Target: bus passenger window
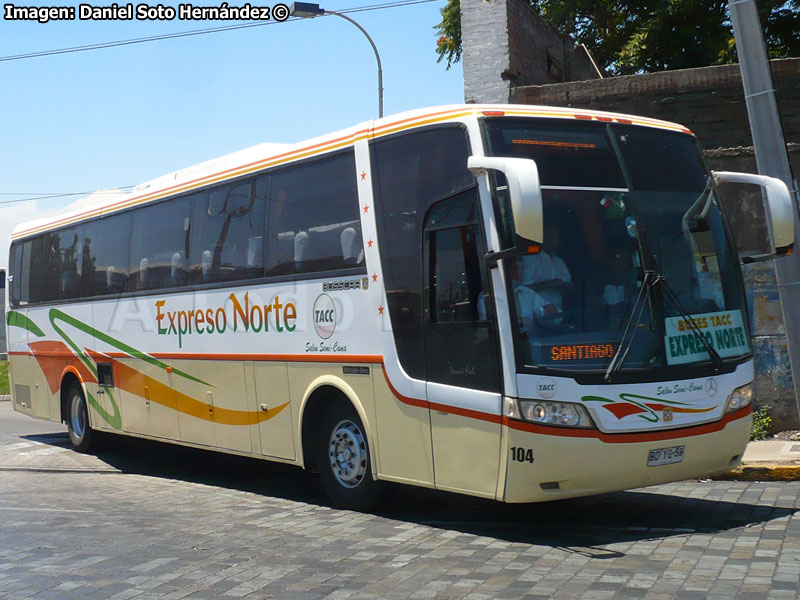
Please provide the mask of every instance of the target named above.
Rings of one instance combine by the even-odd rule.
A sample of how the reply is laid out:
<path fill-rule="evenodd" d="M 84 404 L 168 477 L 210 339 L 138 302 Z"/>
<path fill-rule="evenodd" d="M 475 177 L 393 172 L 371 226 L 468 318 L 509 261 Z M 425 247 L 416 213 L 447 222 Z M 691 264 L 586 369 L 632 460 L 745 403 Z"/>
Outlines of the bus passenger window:
<path fill-rule="evenodd" d="M 253 193 L 254 179 L 243 182 L 228 184 L 192 196 L 193 208 L 191 239 L 190 284 L 198 284 L 251 279 L 263 276 L 263 259 L 265 208 L 265 196 L 255 197 Z"/>
<path fill-rule="evenodd" d="M 346 269 L 364 265 L 364 257 L 357 189 L 354 154 L 351 151 L 287 169 L 270 176 L 268 210 L 267 275 L 281 275 Z"/>
<path fill-rule="evenodd" d="M 8 291 L 11 305 L 16 307 L 20 302 L 20 285 L 22 278 L 21 270 L 22 260 L 22 244 L 16 243 L 11 247 L 9 260 L 11 279 Z"/>
<path fill-rule="evenodd" d="M 99 295 L 119 294 L 125 291 L 128 279 L 129 269 L 129 247 L 131 220 L 131 213 L 123 213 L 101 219 L 95 223 L 95 240 L 93 246 L 94 255 L 92 259 L 94 274 L 94 294 Z"/>
<path fill-rule="evenodd" d="M 143 207 L 132 212 L 132 226 L 130 260 L 131 268 L 128 290 L 135 291 L 173 288 L 187 286 L 186 256 L 189 242 L 189 219 L 191 211 L 191 203 L 189 197 L 157 204 Z"/>
<path fill-rule="evenodd" d="M 82 258 L 82 239 L 85 226 L 70 228 L 44 235 L 45 253 L 45 277 L 42 301 L 48 301 L 72 299 L 80 296 L 80 288 L 79 284 Z"/>

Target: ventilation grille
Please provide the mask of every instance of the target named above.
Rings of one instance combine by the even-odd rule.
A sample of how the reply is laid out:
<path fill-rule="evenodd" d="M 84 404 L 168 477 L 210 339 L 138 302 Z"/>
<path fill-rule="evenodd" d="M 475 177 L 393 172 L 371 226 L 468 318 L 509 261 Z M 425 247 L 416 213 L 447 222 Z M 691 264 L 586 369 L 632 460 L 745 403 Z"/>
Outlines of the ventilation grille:
<path fill-rule="evenodd" d="M 31 401 L 31 397 L 30 386 L 17 384 L 14 387 L 14 400 L 16 404 L 24 407 L 30 409 L 32 406 Z"/>

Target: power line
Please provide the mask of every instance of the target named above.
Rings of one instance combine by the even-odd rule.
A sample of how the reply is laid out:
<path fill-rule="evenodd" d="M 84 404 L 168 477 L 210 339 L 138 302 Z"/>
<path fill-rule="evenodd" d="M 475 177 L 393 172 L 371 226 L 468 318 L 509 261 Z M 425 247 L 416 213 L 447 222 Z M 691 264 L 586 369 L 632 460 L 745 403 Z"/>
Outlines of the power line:
<path fill-rule="evenodd" d="M 210 34 L 277 24 L 279 21 L 266 21 L 262 22 L 251 22 L 166 34 L 86 45 L 6 56 L 0 57 L 0 62 L 7 62 L 56 55 L 89 51 L 172 39 Z M 336 11 L 342 13 L 353 13 L 401 7 L 438 1 L 442 0 L 402 0 L 398 1 L 352 8 Z M 293 18 L 288 21 L 301 20 L 298 18 Z"/>
<path fill-rule="evenodd" d="M 45 199 L 63 198 L 66 197 L 88 194 L 94 195 L 105 194 L 118 194 L 119 190 L 130 189 L 135 186 L 121 186 L 112 190 L 90 191 L 63 193 L 54 193 L 27 198 L 23 198 L 11 200 L 4 200 L 0 201 L 0 204 L 6 204 L 27 202 Z M 31 193 L 22 193 L 0 192 L 0 195 L 31 195 Z"/>
<path fill-rule="evenodd" d="M 105 194 L 116 193 L 116 189 L 127 189 L 135 186 L 119 186 L 121 187 L 108 190 L 102 190 L 90 192 L 0 192 L 0 196 L 40 196 L 47 197 L 63 195 L 78 195 L 86 193 L 96 193 Z"/>

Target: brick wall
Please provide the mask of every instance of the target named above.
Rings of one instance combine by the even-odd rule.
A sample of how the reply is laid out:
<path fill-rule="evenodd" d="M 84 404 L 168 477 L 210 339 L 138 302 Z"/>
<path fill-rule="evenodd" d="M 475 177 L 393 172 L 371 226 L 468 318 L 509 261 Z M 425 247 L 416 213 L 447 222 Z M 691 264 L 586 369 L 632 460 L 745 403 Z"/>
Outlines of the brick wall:
<path fill-rule="evenodd" d="M 508 103 L 511 89 L 517 86 L 592 79 L 599 76 L 585 49 L 576 47 L 572 39 L 559 33 L 554 27 L 534 13 L 528 4 L 522 0 L 461 0 L 462 38 L 462 56 L 465 84 L 465 102 Z"/>
<path fill-rule="evenodd" d="M 681 123 L 693 131 L 706 149 L 753 146 L 748 122 L 739 65 L 728 65 L 608 78 L 600 80 L 543 85 L 518 86 L 510 90 L 510 98 L 512 103 L 578 107 L 648 116 Z M 800 57 L 770 61 L 784 128 L 786 142 L 800 143 Z"/>

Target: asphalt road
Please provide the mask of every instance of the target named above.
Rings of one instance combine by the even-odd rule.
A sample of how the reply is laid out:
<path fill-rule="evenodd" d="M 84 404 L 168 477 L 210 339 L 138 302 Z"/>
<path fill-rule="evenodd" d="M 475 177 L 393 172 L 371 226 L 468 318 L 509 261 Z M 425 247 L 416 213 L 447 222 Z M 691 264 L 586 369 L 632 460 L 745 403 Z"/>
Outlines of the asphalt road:
<path fill-rule="evenodd" d="M 443 598 L 800 598 L 800 482 L 690 481 L 627 492 L 542 504 L 510 505 L 392 485 L 377 511 L 366 515 L 328 507 L 314 477 L 295 468 L 149 442 L 114 437 L 97 457 L 69 451 L 65 427 L 17 415 L 6 401 L 0 404 L 0 599 L 31 598 Z"/>

